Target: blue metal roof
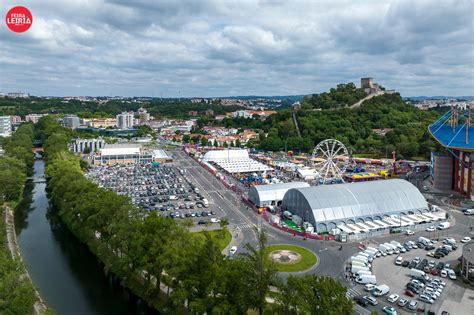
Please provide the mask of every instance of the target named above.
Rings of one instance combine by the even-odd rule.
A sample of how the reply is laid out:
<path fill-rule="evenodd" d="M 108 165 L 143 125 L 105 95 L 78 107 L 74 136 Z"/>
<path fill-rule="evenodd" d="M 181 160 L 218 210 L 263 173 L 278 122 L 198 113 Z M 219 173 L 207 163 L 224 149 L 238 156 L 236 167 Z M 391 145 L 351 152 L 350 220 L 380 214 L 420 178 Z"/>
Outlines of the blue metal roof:
<path fill-rule="evenodd" d="M 447 124 L 440 125 L 435 123 L 429 126 L 429 131 L 434 138 L 442 145 L 445 147 L 453 149 L 458 149 L 468 151 L 474 151 L 474 126 L 468 126 L 468 140 L 466 144 L 466 125 L 460 125 L 454 127 L 454 128 Z"/>

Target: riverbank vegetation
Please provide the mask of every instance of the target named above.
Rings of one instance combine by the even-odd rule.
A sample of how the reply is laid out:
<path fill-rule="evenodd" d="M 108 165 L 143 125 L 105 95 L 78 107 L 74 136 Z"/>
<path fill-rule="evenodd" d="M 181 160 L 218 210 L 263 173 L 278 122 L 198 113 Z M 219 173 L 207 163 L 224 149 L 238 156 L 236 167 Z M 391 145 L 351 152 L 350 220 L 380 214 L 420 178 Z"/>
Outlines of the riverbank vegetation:
<path fill-rule="evenodd" d="M 31 150 L 34 134 L 34 130 L 32 124 L 23 124 L 19 128 L 11 137 L 2 139 L 2 145 L 5 151 L 5 156 L 0 157 L 0 235 L 0 314 L 16 315 L 27 314 L 31 314 L 35 303 L 37 299 L 34 287 L 29 277 L 27 276 L 25 267 L 19 258 L 12 258 L 7 238 L 7 227 L 5 221 L 5 215 L 6 207 L 10 208 L 14 208 L 21 198 L 24 186 L 27 176 L 31 171 L 33 163 L 33 154 Z M 15 233 L 13 225 L 10 228 L 10 236 Z"/>
<path fill-rule="evenodd" d="M 181 313 L 186 305 L 189 312 L 199 314 L 245 314 L 249 309 L 257 310 L 260 314 L 276 305 L 268 305 L 266 300 L 272 283 L 282 289 L 286 287 L 277 276 L 276 267 L 265 257 L 266 236 L 263 230 L 257 232 L 259 239 L 259 250 L 247 244 L 246 249 L 248 254 L 235 256 L 235 259 L 227 259 L 222 253 L 222 245 L 217 240 L 221 235 L 203 231 L 199 237 L 193 236 L 186 226 L 168 218 L 158 216 L 156 212 L 146 212 L 132 205 L 128 197 L 120 196 L 109 190 L 102 189 L 84 177 L 79 158 L 66 150 L 71 132 L 59 126 L 52 118 L 44 117 L 38 125 L 38 134 L 43 137 L 47 163 L 46 172 L 50 199 L 57 209 L 62 220 L 80 241 L 86 244 L 89 248 L 105 265 L 105 270 L 118 276 L 124 285 L 163 313 Z M 331 298 L 336 292 L 321 292 L 325 298 Z M 346 312 L 351 312 L 352 304 L 348 299 Z M 164 285 L 164 292 L 160 288 L 160 283 Z M 345 294 L 345 290 L 341 285 L 341 293 Z"/>

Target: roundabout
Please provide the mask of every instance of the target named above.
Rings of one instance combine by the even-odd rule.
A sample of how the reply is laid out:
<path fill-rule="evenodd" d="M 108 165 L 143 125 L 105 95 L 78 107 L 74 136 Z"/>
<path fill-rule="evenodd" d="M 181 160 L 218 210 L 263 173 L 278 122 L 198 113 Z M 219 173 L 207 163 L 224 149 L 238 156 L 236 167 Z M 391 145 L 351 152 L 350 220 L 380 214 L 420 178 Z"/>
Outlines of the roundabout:
<path fill-rule="evenodd" d="M 317 262 L 317 256 L 311 251 L 303 247 L 298 246 L 294 245 L 284 244 L 278 244 L 276 245 L 270 245 L 265 248 L 266 258 L 275 264 L 276 268 L 279 272 L 298 272 L 307 270 L 314 266 Z"/>

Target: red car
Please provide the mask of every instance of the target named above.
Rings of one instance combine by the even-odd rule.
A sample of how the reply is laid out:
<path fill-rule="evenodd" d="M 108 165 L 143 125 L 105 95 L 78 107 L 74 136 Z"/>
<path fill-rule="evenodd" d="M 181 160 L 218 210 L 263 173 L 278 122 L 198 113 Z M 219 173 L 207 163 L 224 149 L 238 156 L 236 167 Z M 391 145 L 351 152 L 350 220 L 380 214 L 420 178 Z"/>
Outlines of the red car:
<path fill-rule="evenodd" d="M 439 275 L 439 270 L 434 268 L 435 269 L 432 269 L 431 273 L 434 277 L 435 276 Z"/>
<path fill-rule="evenodd" d="M 410 297 L 414 297 L 415 295 L 415 293 L 414 293 L 410 290 L 407 289 L 405 292 L 405 296 L 406 295 Z"/>

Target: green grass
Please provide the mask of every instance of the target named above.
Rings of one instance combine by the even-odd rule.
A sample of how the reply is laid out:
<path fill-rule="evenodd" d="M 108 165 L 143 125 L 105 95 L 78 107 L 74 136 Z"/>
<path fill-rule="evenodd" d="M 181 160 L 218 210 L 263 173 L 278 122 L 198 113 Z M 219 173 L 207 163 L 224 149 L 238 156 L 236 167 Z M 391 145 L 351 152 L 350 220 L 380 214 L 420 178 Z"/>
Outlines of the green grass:
<path fill-rule="evenodd" d="M 221 229 L 217 230 L 207 231 L 211 236 L 218 244 L 219 247 L 221 251 L 224 250 L 231 240 L 231 235 L 227 228 L 223 231 L 225 232 L 224 237 L 223 239 L 222 236 L 222 231 Z M 204 231 L 199 231 L 201 232 L 197 232 L 193 233 L 194 236 L 200 238 L 204 240 Z"/>
<path fill-rule="evenodd" d="M 311 251 L 305 248 L 299 246 L 286 244 L 278 244 L 276 245 L 270 245 L 265 248 L 265 253 L 269 260 L 271 259 L 268 256 L 270 253 L 276 250 L 290 250 L 298 253 L 303 257 L 299 262 L 291 264 L 287 264 L 275 263 L 277 270 L 281 272 L 293 272 L 302 271 L 308 269 L 317 263 L 317 256 Z"/>

